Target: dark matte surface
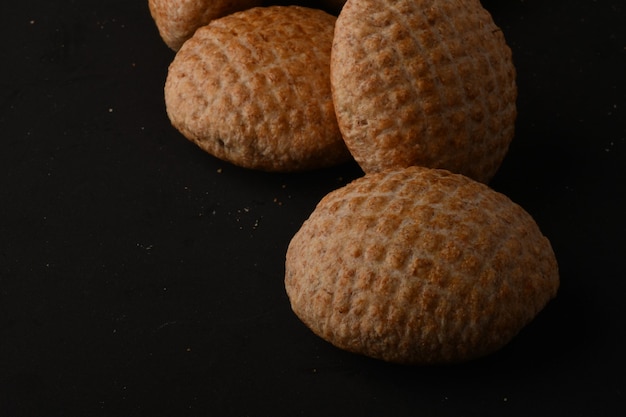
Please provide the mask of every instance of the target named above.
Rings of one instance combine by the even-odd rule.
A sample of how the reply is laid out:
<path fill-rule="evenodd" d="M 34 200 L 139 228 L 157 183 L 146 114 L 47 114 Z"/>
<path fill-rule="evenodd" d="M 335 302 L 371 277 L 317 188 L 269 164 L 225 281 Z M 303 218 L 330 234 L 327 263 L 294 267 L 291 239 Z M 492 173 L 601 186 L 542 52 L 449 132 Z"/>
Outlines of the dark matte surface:
<path fill-rule="evenodd" d="M 620 416 L 626 413 L 624 272 L 626 189 L 626 60 L 625 7 L 621 1 L 510 0 L 484 1 L 514 51 L 519 83 L 519 116 L 515 141 L 492 186 L 528 209 L 551 240 L 560 263 L 562 284 L 559 296 L 505 350 L 481 360 L 452 367 L 418 368 L 394 366 L 339 351 L 310 333 L 291 312 L 283 287 L 284 255 L 289 240 L 323 195 L 362 174 L 354 165 L 299 175 L 272 175 L 240 169 L 207 156 L 172 129 L 164 111 L 162 88 L 173 53 L 161 42 L 144 0 L 61 1 L 25 0 L 0 3 L 0 385 L 0 416 L 321 416 L 325 415 L 454 416 Z"/>

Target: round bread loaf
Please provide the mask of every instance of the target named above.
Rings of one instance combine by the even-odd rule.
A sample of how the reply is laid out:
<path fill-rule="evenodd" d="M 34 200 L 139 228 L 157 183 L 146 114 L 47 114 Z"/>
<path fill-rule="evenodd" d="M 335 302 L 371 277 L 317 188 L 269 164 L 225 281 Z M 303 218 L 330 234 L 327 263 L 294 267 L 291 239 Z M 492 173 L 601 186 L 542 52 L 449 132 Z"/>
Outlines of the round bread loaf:
<path fill-rule="evenodd" d="M 556 295 L 559 284 L 558 267 L 551 245 L 528 213 L 505 196 L 467 177 L 444 170 L 418 167 L 369 174 L 325 196 L 291 241 L 286 256 L 285 286 L 293 311 L 313 332 L 340 348 L 387 361 L 408 364 L 438 364 L 465 361 L 486 355 L 504 347 Z"/>
<path fill-rule="evenodd" d="M 268 171 L 299 171 L 327 167 L 347 161 L 351 158 L 339 131 L 330 92 L 329 66 L 335 17 L 321 10 L 294 6 L 273 6 L 249 9 L 220 18 L 201 28 L 183 45 L 170 66 L 165 86 L 165 97 L 167 112 L 173 125 L 187 138 L 212 155 L 243 167 Z"/>
<path fill-rule="evenodd" d="M 261 0 L 149 0 L 149 9 L 164 42 L 174 51 L 178 51 L 184 42 L 191 37 L 198 28 L 204 26 L 214 19 L 219 18 L 234 12 L 244 10 L 261 4 Z"/>
<path fill-rule="evenodd" d="M 338 121 L 345 141 L 353 156 L 366 173 L 415 165 L 447 169 L 487 183 L 497 171 L 507 151 L 514 134 L 517 93 L 512 55 L 501 31 L 478 0 L 348 0 L 338 17 L 331 58 L 331 83 Z"/>

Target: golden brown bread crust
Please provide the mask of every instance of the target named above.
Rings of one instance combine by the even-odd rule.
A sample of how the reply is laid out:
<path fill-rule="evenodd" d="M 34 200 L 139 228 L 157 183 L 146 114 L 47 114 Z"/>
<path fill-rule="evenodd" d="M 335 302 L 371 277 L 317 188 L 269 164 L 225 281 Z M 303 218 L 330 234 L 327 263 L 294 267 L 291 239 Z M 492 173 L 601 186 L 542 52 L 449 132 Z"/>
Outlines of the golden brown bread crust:
<path fill-rule="evenodd" d="M 443 170 L 412 167 L 406 169 L 369 174 L 325 196 L 293 238 L 287 251 L 285 285 L 293 309 L 297 316 L 318 335 L 342 349 L 389 361 L 408 364 L 434 364 L 464 361 L 486 355 L 504 346 L 555 296 L 559 285 L 558 267 L 551 245 L 528 213 L 505 196 L 469 178 Z"/>
<path fill-rule="evenodd" d="M 227 15 L 234 12 L 257 6 L 261 3 L 261 0 L 149 0 L 149 9 L 164 42 L 176 52 L 188 38 L 189 39 L 198 28 L 207 24 L 214 19 Z"/>
<path fill-rule="evenodd" d="M 331 166 L 351 159 L 338 128 L 330 91 L 329 63 L 335 17 L 320 10 L 294 6 L 247 9 L 216 20 L 199 30 L 183 45 L 170 66 L 165 88 L 166 109 L 173 125 L 189 139 L 214 156 L 243 167 L 269 171 L 299 171 Z"/>
<path fill-rule="evenodd" d="M 499 168 L 514 134 L 517 90 L 511 52 L 501 31 L 478 0 L 348 0 L 337 20 L 331 60 L 331 84 L 340 128 L 348 147 L 365 172 L 374 172 L 390 168 L 414 165 L 442 168 L 466 175 L 483 182 L 488 182 Z"/>

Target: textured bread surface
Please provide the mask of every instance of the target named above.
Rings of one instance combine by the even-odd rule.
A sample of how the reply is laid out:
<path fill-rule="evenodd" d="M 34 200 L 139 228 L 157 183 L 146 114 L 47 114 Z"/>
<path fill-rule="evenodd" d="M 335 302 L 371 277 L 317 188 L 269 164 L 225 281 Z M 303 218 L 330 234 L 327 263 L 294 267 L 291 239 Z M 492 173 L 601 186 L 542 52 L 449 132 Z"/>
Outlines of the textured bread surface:
<path fill-rule="evenodd" d="M 149 0 L 149 9 L 164 42 L 174 51 L 178 51 L 184 42 L 191 37 L 198 28 L 204 26 L 214 19 L 219 18 L 234 12 L 244 10 L 261 4 L 261 0 Z"/>
<path fill-rule="evenodd" d="M 166 109 L 172 123 L 187 138 L 212 155 L 242 167 L 270 171 L 298 171 L 327 167 L 350 160 L 350 155 L 342 139 L 337 123 L 330 90 L 329 66 L 335 17 L 320 10 L 294 6 L 273 6 L 249 9 L 220 18 L 201 28 L 183 45 L 170 66 L 165 87 Z"/>
<path fill-rule="evenodd" d="M 331 59 L 331 84 L 339 125 L 348 148 L 366 173 L 414 165 L 442 168 L 465 175 L 482 182 L 488 182 L 497 171 L 507 151 L 514 134 L 517 92 L 512 54 L 501 31 L 478 0 L 347 0 L 337 20 Z"/>
<path fill-rule="evenodd" d="M 551 245 L 528 213 L 505 196 L 474 180 L 445 170 L 416 167 L 369 174 L 325 196 L 291 241 L 286 256 L 285 288 L 294 312 L 313 332 L 340 348 L 387 361 L 408 364 L 436 364 L 466 361 L 492 353 L 507 344 L 556 294 L 559 284 L 558 267 Z"/>

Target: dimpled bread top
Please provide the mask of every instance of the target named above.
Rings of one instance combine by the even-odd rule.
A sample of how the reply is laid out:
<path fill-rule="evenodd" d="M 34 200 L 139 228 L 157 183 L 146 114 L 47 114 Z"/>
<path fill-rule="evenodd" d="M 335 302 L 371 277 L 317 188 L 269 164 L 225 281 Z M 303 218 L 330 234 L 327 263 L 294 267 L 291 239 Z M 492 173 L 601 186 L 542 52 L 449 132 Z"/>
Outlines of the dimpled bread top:
<path fill-rule="evenodd" d="M 557 263 L 550 244 L 529 214 L 505 196 L 476 181 L 444 170 L 411 167 L 406 169 L 369 174 L 325 196 L 291 241 L 287 252 L 285 286 L 294 312 L 313 332 L 342 349 L 389 361 L 410 364 L 432 364 L 464 361 L 488 354 L 504 346 L 556 295 L 559 284 Z"/>
<path fill-rule="evenodd" d="M 350 151 L 365 172 L 374 172 L 390 168 L 416 165 L 441 168 L 464 174 L 482 182 L 488 182 L 499 168 L 514 134 L 517 90 L 511 52 L 501 31 L 478 0 L 348 0 L 337 20 L 331 60 L 331 84 L 340 128 Z"/>
<path fill-rule="evenodd" d="M 326 167 L 350 160 L 350 155 L 341 137 L 337 123 L 330 90 L 329 65 L 335 17 L 320 10 L 294 6 L 275 6 L 264 8 L 254 8 L 217 19 L 199 30 L 183 45 L 170 66 L 165 88 L 166 109 L 173 125 L 189 139 L 214 156 L 243 167 L 269 171 L 297 171 Z"/>
<path fill-rule="evenodd" d="M 234 12 L 260 5 L 262 0 L 149 0 L 149 9 L 164 42 L 174 51 L 178 51 L 184 42 L 191 37 L 198 28 L 207 24 L 212 20 Z"/>

